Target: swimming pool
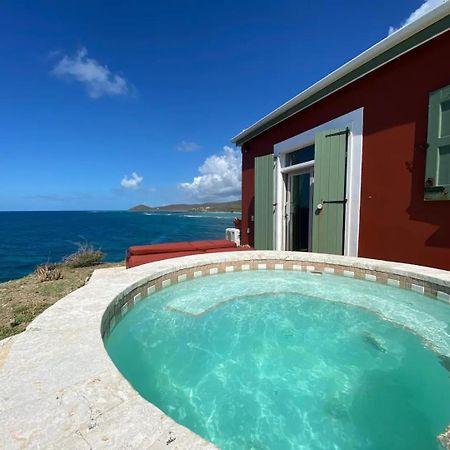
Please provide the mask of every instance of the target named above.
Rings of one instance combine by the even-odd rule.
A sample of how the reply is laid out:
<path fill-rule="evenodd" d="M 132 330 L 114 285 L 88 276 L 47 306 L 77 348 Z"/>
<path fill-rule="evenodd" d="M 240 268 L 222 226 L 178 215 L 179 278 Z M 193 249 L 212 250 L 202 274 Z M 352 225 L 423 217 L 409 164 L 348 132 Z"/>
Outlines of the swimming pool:
<path fill-rule="evenodd" d="M 177 421 L 223 449 L 389 449 L 439 449 L 436 437 L 450 421 L 450 378 L 448 370 L 450 351 L 450 307 L 443 302 L 426 300 L 424 296 L 409 290 L 322 273 L 273 270 L 245 271 L 188 279 L 184 275 L 177 281 L 186 281 L 173 285 L 166 281 L 165 288 L 143 299 L 134 298 L 134 309 L 126 309 L 106 340 L 106 348 L 118 368 L 141 395 Z"/>

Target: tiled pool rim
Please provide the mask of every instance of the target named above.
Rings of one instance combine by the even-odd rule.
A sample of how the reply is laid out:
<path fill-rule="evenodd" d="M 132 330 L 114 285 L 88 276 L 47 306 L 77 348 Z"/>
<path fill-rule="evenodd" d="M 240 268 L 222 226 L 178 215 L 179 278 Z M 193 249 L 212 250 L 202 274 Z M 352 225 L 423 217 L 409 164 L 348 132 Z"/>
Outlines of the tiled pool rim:
<path fill-rule="evenodd" d="M 31 323 L 25 332 L 0 342 L 0 448 L 74 448 L 212 449 L 216 447 L 174 421 L 155 406 L 140 397 L 118 371 L 104 349 L 103 339 L 113 327 L 115 322 L 137 302 L 154 291 L 186 279 L 223 272 L 243 270 L 294 270 L 327 272 L 410 289 L 424 294 L 424 301 L 440 300 L 450 304 L 450 272 L 431 268 L 384 261 L 320 254 L 266 251 L 251 251 L 195 255 L 152 263 L 130 269 L 102 269 L 95 272 L 87 285 L 70 294 L 48 309 Z M 446 448 L 450 449 L 450 428 L 439 437 Z"/>
<path fill-rule="evenodd" d="M 105 339 L 124 315 L 134 307 L 141 300 L 162 289 L 187 280 L 222 273 L 255 270 L 280 270 L 299 271 L 331 274 L 385 284 L 403 289 L 408 289 L 433 299 L 444 301 L 450 305 L 450 286 L 438 283 L 440 280 L 421 274 L 403 270 L 387 271 L 384 264 L 368 264 L 366 259 L 362 264 L 360 260 L 345 264 L 341 261 L 330 261 L 330 255 L 328 255 L 327 262 L 306 258 L 285 258 L 281 259 L 267 258 L 247 259 L 205 264 L 198 264 L 194 266 L 178 268 L 173 271 L 155 276 L 129 291 L 125 291 L 112 302 L 105 311 L 102 321 L 101 330 L 102 337 Z"/>

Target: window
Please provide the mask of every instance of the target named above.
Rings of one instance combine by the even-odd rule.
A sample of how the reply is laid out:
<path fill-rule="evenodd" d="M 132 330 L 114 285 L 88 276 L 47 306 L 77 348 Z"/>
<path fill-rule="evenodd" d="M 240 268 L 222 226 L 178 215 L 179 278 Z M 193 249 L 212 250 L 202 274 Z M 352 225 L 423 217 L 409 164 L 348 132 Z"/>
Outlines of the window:
<path fill-rule="evenodd" d="M 425 179 L 425 192 L 424 196 L 425 200 L 450 200 L 450 85 L 431 93 L 429 99 L 428 124 L 428 135 L 427 139 L 428 143 L 426 162 Z"/>
<path fill-rule="evenodd" d="M 287 155 L 287 165 L 289 166 L 310 161 L 314 159 L 314 145 L 310 145 L 310 146 L 292 152 Z"/>

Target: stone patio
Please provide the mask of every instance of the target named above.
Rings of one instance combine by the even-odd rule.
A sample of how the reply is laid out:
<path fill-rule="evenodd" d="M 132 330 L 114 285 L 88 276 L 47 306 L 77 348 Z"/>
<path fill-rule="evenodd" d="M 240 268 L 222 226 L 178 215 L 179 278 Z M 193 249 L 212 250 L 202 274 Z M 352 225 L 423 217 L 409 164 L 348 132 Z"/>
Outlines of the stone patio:
<path fill-rule="evenodd" d="M 126 449 L 212 449 L 216 447 L 174 421 L 153 405 L 142 398 L 121 375 L 106 353 L 101 334 L 102 317 L 108 306 L 140 286 L 174 272 L 216 265 L 219 272 L 237 262 L 267 266 L 265 261 L 277 261 L 307 268 L 315 267 L 324 270 L 333 266 L 367 279 L 366 275 L 379 274 L 379 281 L 387 283 L 389 273 L 409 281 L 410 288 L 416 290 L 413 286 L 421 287 L 424 293 L 431 292 L 441 300 L 448 301 L 450 289 L 450 273 L 440 270 L 403 264 L 364 259 L 306 253 L 251 251 L 196 255 L 148 264 L 127 270 L 120 268 L 96 270 L 87 285 L 63 298 L 36 318 L 23 333 L 0 341 L 0 448 L 9 449 L 39 448 L 52 449 L 100 449 L 105 448 Z"/>

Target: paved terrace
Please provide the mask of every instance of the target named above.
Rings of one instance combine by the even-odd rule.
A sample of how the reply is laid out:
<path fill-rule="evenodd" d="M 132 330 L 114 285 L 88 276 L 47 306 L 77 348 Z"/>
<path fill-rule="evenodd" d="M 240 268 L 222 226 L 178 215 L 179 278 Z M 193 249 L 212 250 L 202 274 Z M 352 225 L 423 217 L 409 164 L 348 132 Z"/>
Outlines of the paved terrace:
<path fill-rule="evenodd" d="M 101 335 L 102 316 L 108 305 L 122 293 L 131 291 L 144 283 L 178 270 L 216 264 L 220 266 L 238 261 L 251 263 L 277 260 L 282 262 L 346 266 L 358 271 L 370 270 L 374 273 L 392 273 L 424 284 L 431 283 L 442 288 L 441 297 L 447 301 L 450 288 L 450 273 L 430 268 L 365 259 L 305 253 L 251 251 L 190 256 L 148 264 L 127 270 L 120 268 L 96 270 L 88 284 L 60 300 L 35 319 L 23 333 L 0 341 L 0 449 L 101 449 L 105 448 L 126 449 L 215 449 L 216 447 L 172 420 L 156 407 L 139 396 L 119 372 L 106 353 Z M 440 437 L 450 449 L 450 430 Z"/>

